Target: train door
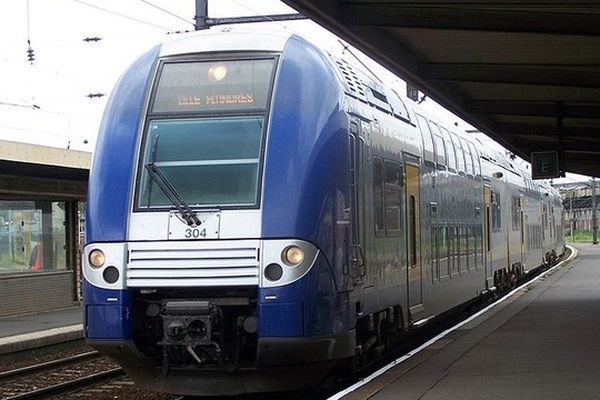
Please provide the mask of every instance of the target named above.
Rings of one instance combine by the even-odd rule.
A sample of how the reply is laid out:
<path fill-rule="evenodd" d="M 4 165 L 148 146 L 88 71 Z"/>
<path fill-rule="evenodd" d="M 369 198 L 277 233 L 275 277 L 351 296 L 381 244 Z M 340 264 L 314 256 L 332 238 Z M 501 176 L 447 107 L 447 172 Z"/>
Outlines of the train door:
<path fill-rule="evenodd" d="M 407 234 L 407 258 L 408 270 L 407 275 L 408 283 L 407 287 L 408 293 L 408 301 L 411 319 L 415 320 L 420 312 L 423 311 L 422 286 L 421 242 L 420 237 L 420 175 L 418 166 L 406 163 L 405 165 L 406 181 L 406 212 Z"/>
<path fill-rule="evenodd" d="M 363 167 L 364 145 L 364 139 L 361 134 L 360 125 L 352 120 L 350 127 L 349 143 L 350 171 L 351 201 L 352 219 L 351 232 L 352 236 L 351 255 L 351 264 L 350 273 L 355 286 L 362 282 L 366 273 L 364 249 L 365 240 L 364 233 L 364 184 Z"/>
<path fill-rule="evenodd" d="M 491 246 L 491 190 L 489 185 L 484 185 L 484 247 L 484 259 L 487 287 L 493 287 L 492 261 Z"/>

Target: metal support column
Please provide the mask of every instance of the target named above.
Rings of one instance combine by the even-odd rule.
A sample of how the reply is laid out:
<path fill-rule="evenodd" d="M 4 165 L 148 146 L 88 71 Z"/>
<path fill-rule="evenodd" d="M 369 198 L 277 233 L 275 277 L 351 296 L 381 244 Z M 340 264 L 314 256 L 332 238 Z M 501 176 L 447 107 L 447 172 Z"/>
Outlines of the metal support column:
<path fill-rule="evenodd" d="M 196 10 L 195 21 L 195 30 L 202 30 L 210 28 L 207 23 L 208 17 L 208 0 L 196 0 L 195 3 Z"/>

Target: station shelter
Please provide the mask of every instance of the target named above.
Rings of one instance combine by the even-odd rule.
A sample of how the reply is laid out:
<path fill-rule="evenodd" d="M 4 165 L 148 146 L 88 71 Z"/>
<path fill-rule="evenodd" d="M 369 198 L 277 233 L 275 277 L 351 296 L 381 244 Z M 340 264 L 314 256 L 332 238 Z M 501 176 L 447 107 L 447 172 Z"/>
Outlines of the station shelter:
<path fill-rule="evenodd" d="M 80 257 L 82 242 L 82 228 L 80 222 L 85 204 L 91 153 L 8 141 L 0 141 L 0 317 L 71 307 L 79 302 Z"/>

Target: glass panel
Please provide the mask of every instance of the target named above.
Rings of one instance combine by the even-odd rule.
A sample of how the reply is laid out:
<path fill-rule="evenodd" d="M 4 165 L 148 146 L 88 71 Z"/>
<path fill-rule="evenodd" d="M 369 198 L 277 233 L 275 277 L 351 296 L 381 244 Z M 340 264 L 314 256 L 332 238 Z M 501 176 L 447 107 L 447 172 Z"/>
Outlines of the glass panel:
<path fill-rule="evenodd" d="M 42 272 L 66 270 L 65 202 L 39 201 L 0 201 L 0 274 L 9 274 L 29 272 Z"/>
<path fill-rule="evenodd" d="M 213 111 L 220 110 L 231 110 L 266 109 L 268 96 L 275 63 L 274 59 L 168 63 L 163 66 L 156 92 L 152 109 L 152 113 Z"/>
<path fill-rule="evenodd" d="M 434 283 L 438 281 L 440 276 L 439 265 L 440 258 L 439 257 L 439 233 L 438 235 L 439 227 L 437 224 L 432 224 L 431 237 L 432 238 L 431 243 L 431 254 L 432 276 Z"/>
<path fill-rule="evenodd" d="M 384 230 L 384 219 L 383 196 L 383 165 L 382 160 L 378 158 L 374 158 L 373 180 L 374 198 L 375 224 L 375 230 L 380 231 Z"/>
<path fill-rule="evenodd" d="M 433 134 L 435 144 L 436 156 L 436 162 L 440 165 L 446 166 L 446 148 L 444 142 L 442 138 L 440 129 L 436 123 L 429 121 L 430 128 Z"/>
<path fill-rule="evenodd" d="M 402 172 L 400 165 L 395 163 L 386 161 L 385 164 L 385 196 L 386 218 L 386 230 L 388 233 L 398 232 L 400 229 L 400 212 Z"/>
<path fill-rule="evenodd" d="M 467 272 L 470 268 L 469 261 L 469 254 L 470 248 L 469 250 L 468 230 L 466 226 L 459 226 L 460 241 L 459 245 L 460 253 L 460 260 L 461 272 Z"/>
<path fill-rule="evenodd" d="M 439 232 L 439 237 L 438 241 L 439 245 L 440 269 L 440 278 L 447 278 L 450 274 L 449 249 L 448 230 L 448 226 L 442 226 Z"/>
<path fill-rule="evenodd" d="M 470 149 L 473 160 L 474 170 L 474 174 L 478 176 L 482 175 L 481 174 L 481 170 L 480 159 L 479 154 L 476 147 L 474 143 L 470 142 L 468 144 Z"/>
<path fill-rule="evenodd" d="M 138 202 L 138 207 L 172 207 L 171 203 L 166 196 L 148 175 L 144 165 L 154 162 L 157 168 L 161 170 L 185 201 L 191 206 L 254 205 L 258 203 L 258 185 L 263 129 L 263 117 L 238 117 L 221 119 L 156 120 L 150 122 L 143 159 L 142 174 Z"/>
<path fill-rule="evenodd" d="M 457 171 L 462 172 L 466 172 L 465 169 L 465 161 L 462 146 L 460 141 L 456 134 L 452 133 L 451 132 L 451 137 L 454 147 L 456 151 Z"/>
<path fill-rule="evenodd" d="M 417 115 L 418 122 L 421 129 L 423 144 L 424 148 L 423 149 L 423 153 L 424 159 L 430 161 L 434 161 L 434 146 L 433 141 L 429 127 L 426 120 L 421 115 Z"/>
<path fill-rule="evenodd" d="M 458 274 L 459 267 L 458 250 L 459 252 L 458 243 L 458 231 L 456 226 L 449 226 L 449 246 L 450 268 L 450 275 L 453 276 Z"/>
<path fill-rule="evenodd" d="M 442 136 L 443 139 L 446 145 L 447 154 L 448 158 L 448 167 L 452 169 L 456 169 L 456 158 L 455 153 L 454 146 L 451 139 L 450 134 L 448 130 L 444 128 L 441 128 Z"/>
<path fill-rule="evenodd" d="M 471 153 L 471 151 L 467 143 L 468 143 L 465 139 L 461 138 L 460 139 L 465 159 L 466 165 L 466 173 L 472 175 L 474 175 L 473 163 Z"/>

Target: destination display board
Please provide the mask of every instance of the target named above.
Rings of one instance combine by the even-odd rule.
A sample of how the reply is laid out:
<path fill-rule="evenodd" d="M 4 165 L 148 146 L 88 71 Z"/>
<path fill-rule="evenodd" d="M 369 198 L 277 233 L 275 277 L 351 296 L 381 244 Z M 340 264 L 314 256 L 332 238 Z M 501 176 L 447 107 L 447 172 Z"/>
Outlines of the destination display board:
<path fill-rule="evenodd" d="M 162 67 L 151 109 L 151 113 L 198 112 L 229 110 L 265 109 L 267 105 L 275 63 L 275 58 L 266 59 L 255 59 L 201 62 L 179 62 L 165 63 Z"/>

